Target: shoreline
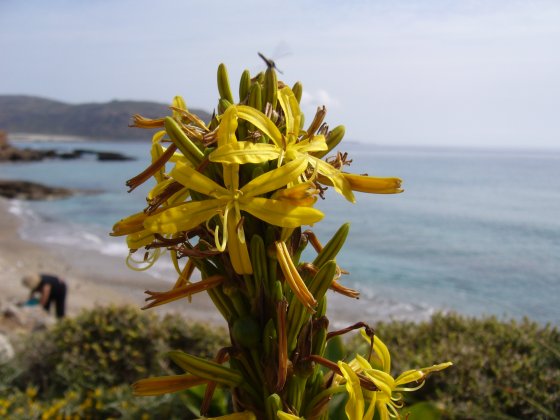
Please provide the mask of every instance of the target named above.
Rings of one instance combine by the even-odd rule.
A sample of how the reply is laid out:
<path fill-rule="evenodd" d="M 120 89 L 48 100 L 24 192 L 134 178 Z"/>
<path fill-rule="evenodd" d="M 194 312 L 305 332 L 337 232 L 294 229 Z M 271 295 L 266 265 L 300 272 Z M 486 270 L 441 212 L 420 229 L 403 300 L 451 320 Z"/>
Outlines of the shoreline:
<path fill-rule="evenodd" d="M 19 233 L 23 220 L 17 215 L 9 211 L 10 201 L 0 197 L 0 291 L 1 301 L 12 304 L 26 300 L 29 292 L 21 283 L 21 278 L 26 274 L 35 272 L 48 273 L 62 277 L 68 285 L 67 314 L 70 317 L 77 315 L 82 309 L 89 309 L 97 306 L 120 305 L 129 305 L 139 308 L 144 305 L 145 290 L 165 291 L 171 284 L 155 278 L 145 273 L 133 271 L 127 268 L 123 259 L 76 248 L 44 245 L 22 239 Z M 182 300 L 150 310 L 162 315 L 171 312 L 179 312 L 188 320 L 208 322 L 218 325 L 223 322 L 207 296 L 201 293 L 194 296 L 190 304 Z"/>

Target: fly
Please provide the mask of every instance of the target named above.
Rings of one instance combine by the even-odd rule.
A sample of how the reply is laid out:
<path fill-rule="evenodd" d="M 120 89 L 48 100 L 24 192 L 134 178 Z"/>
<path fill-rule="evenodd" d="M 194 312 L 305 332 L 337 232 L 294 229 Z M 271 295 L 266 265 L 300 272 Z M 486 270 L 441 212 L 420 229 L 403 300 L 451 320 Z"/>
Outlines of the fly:
<path fill-rule="evenodd" d="M 259 57 L 265 62 L 268 68 L 270 68 L 274 69 L 280 73 L 281 74 L 283 74 L 283 72 L 279 69 L 278 68 L 273 60 L 268 58 L 262 54 L 263 53 L 258 52 Z"/>

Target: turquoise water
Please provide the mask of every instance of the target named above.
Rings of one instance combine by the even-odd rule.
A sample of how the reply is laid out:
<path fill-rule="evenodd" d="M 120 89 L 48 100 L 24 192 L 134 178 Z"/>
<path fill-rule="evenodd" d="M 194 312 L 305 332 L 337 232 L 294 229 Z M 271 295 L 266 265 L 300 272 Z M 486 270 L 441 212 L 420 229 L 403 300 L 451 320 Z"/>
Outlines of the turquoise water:
<path fill-rule="evenodd" d="M 324 243 L 345 220 L 352 223 L 350 236 L 338 263 L 351 273 L 344 281 L 362 291 L 363 297 L 359 303 L 349 302 L 367 314 L 380 313 L 397 318 L 419 319 L 438 309 L 453 310 L 470 315 L 493 314 L 506 318 L 528 316 L 540 322 L 560 323 L 560 305 L 556 305 L 560 289 L 560 152 L 390 148 L 356 144 L 345 145 L 353 161 L 351 172 L 385 176 L 400 176 L 404 181 L 405 193 L 398 195 L 369 195 L 357 193 L 357 205 L 347 203 L 332 191 L 317 205 L 329 215 L 313 228 Z M 95 195 L 82 195 L 59 201 L 15 204 L 13 209 L 27 218 L 22 235 L 35 240 L 55 244 L 80 247 L 110 254 L 125 255 L 126 249 L 121 240 L 106 237 L 113 223 L 122 216 L 135 212 L 144 205 L 144 190 L 127 195 L 124 182 L 146 166 L 149 145 L 142 143 L 49 143 L 44 147 L 69 148 L 92 148 L 122 152 L 140 158 L 134 162 L 59 161 L 0 165 L 0 178 L 22 178 L 60 186 L 104 191 Z"/>

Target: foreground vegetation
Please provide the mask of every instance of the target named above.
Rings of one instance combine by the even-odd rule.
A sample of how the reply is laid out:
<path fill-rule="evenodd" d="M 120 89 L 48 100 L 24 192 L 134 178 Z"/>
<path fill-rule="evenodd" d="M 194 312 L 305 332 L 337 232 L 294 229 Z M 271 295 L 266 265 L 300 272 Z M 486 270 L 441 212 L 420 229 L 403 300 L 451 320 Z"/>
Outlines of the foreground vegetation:
<path fill-rule="evenodd" d="M 167 316 L 161 319 L 132 308 L 108 307 L 85 312 L 73 319 L 64 320 L 48 331 L 34 334 L 22 340 L 17 358 L 0 368 L 0 418 L 21 419 L 76 418 L 104 419 L 109 418 L 145 419 L 156 418 L 198 418 L 204 387 L 158 397 L 133 397 L 129 384 L 143 377 L 173 373 L 175 368 L 166 362 L 165 352 L 177 347 L 203 357 L 212 357 L 219 348 L 226 345 L 227 337 L 223 330 L 212 330 L 199 324 L 186 325 L 178 316 Z M 376 325 L 376 332 L 393 351 L 395 371 L 428 365 L 434 360 L 450 359 L 455 363 L 447 375 L 434 375 L 406 404 L 411 407 L 411 420 L 415 418 L 554 419 L 560 411 L 560 332 L 556 328 L 540 326 L 527 320 L 520 322 L 501 322 L 494 318 L 470 319 L 454 315 L 437 315 L 428 323 L 391 322 Z M 354 352 L 367 352 L 359 341 L 345 343 L 332 339 L 328 352 L 334 358 L 351 358 Z M 210 415 L 226 414 L 229 402 L 226 392 L 216 392 Z M 334 400 L 331 410 L 343 410 L 343 401 Z M 336 411 L 330 418 L 341 418 Z"/>

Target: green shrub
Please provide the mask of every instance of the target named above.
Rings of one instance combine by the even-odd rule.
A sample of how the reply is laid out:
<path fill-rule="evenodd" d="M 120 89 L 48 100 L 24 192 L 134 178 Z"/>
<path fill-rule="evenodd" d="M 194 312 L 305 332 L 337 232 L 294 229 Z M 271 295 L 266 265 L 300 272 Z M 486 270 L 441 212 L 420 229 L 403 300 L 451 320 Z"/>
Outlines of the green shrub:
<path fill-rule="evenodd" d="M 198 323 L 194 323 L 186 322 L 185 319 L 177 315 L 166 315 L 162 321 L 163 326 L 166 332 L 166 346 L 170 349 L 183 349 L 191 354 L 210 359 L 214 358 L 218 350 L 223 347 L 228 345 L 229 341 L 226 330 L 222 328 L 208 328 L 208 326 Z"/>
<path fill-rule="evenodd" d="M 25 371 L 19 378 L 23 383 L 36 385 L 42 394 L 51 395 L 59 395 L 67 389 L 93 389 L 99 386 L 109 387 L 134 381 L 151 373 L 162 371 L 157 355 L 163 351 L 164 331 L 159 327 L 157 317 L 142 313 L 129 307 L 106 307 L 84 312 L 75 318 L 64 319 L 46 332 L 32 336 L 23 351 L 24 356 L 22 362 Z"/>
<path fill-rule="evenodd" d="M 162 321 L 153 313 L 143 312 L 131 307 L 100 307 L 89 311 L 85 311 L 76 317 L 63 320 L 47 331 L 32 335 L 22 349 L 19 364 L 20 373 L 13 382 L 22 389 L 30 385 L 36 386 L 42 399 L 61 394 L 70 389 L 84 390 L 128 384 L 145 377 L 165 374 L 171 372 L 164 353 L 173 349 L 180 349 L 198 355 L 213 356 L 223 342 L 217 332 L 199 324 L 190 324 L 178 315 L 167 315 Z"/>
<path fill-rule="evenodd" d="M 155 419 L 192 419 L 199 418 L 198 411 L 205 387 L 200 386 L 182 393 L 170 394 L 154 397 L 147 397 L 141 398 L 133 396 L 129 385 L 121 385 L 117 387 L 105 388 L 100 387 L 92 390 L 68 390 L 64 394 L 45 401 L 37 398 L 37 388 L 29 387 L 24 391 L 16 390 L 5 396 L 0 396 L 0 418 L 16 420 L 52 419 L 114 419 L 121 418 L 134 420 Z M 225 413 L 227 399 L 220 390 L 217 390 L 210 412 L 212 416 Z"/>
<path fill-rule="evenodd" d="M 226 345 L 227 337 L 223 331 L 187 321 L 177 315 L 167 315 L 163 319 L 128 307 L 107 307 L 85 312 L 75 318 L 65 320 L 44 333 L 31 335 L 14 362 L 0 367 L 0 418 L 28 419 L 39 418 L 46 412 L 72 418 L 99 418 L 124 417 L 133 419 L 150 418 L 197 418 L 203 387 L 184 392 L 157 397 L 132 397 L 129 384 L 137 379 L 172 372 L 163 353 L 171 349 L 179 349 L 207 357 L 213 357 L 219 348 Z M 516 418 L 539 419 L 556 418 L 560 410 L 560 332 L 555 328 L 536 324 L 527 320 L 503 322 L 494 318 L 472 319 L 454 315 L 438 314 L 426 323 L 391 322 L 374 325 L 376 332 L 391 350 L 393 373 L 451 360 L 454 366 L 430 378 L 420 391 L 405 394 L 408 406 L 427 400 L 431 405 L 422 404 L 415 406 L 426 412 L 438 407 L 445 419 L 509 419 Z M 331 345 L 329 351 L 343 358 L 343 352 L 353 348 L 362 354 L 367 353 L 363 340 L 356 339 L 343 346 Z M 227 401 L 226 393 L 218 388 L 211 413 L 215 415 L 225 412 Z"/>
<path fill-rule="evenodd" d="M 397 374 L 407 369 L 429 366 L 434 363 L 452 361 L 454 366 L 436 375 L 431 376 L 423 388 L 415 393 L 406 394 L 407 398 L 414 397 L 407 404 L 423 400 L 431 401 L 443 410 L 443 418 L 470 419 L 499 419 L 516 418 L 537 419 L 556 418 L 560 410 L 560 334 L 557 328 L 542 326 L 527 320 L 502 322 L 493 317 L 480 319 L 467 318 L 462 316 L 438 314 L 432 317 L 431 321 L 417 324 L 409 322 L 396 322 L 380 323 L 375 326 L 376 332 L 389 348 L 392 355 L 392 370 Z"/>

